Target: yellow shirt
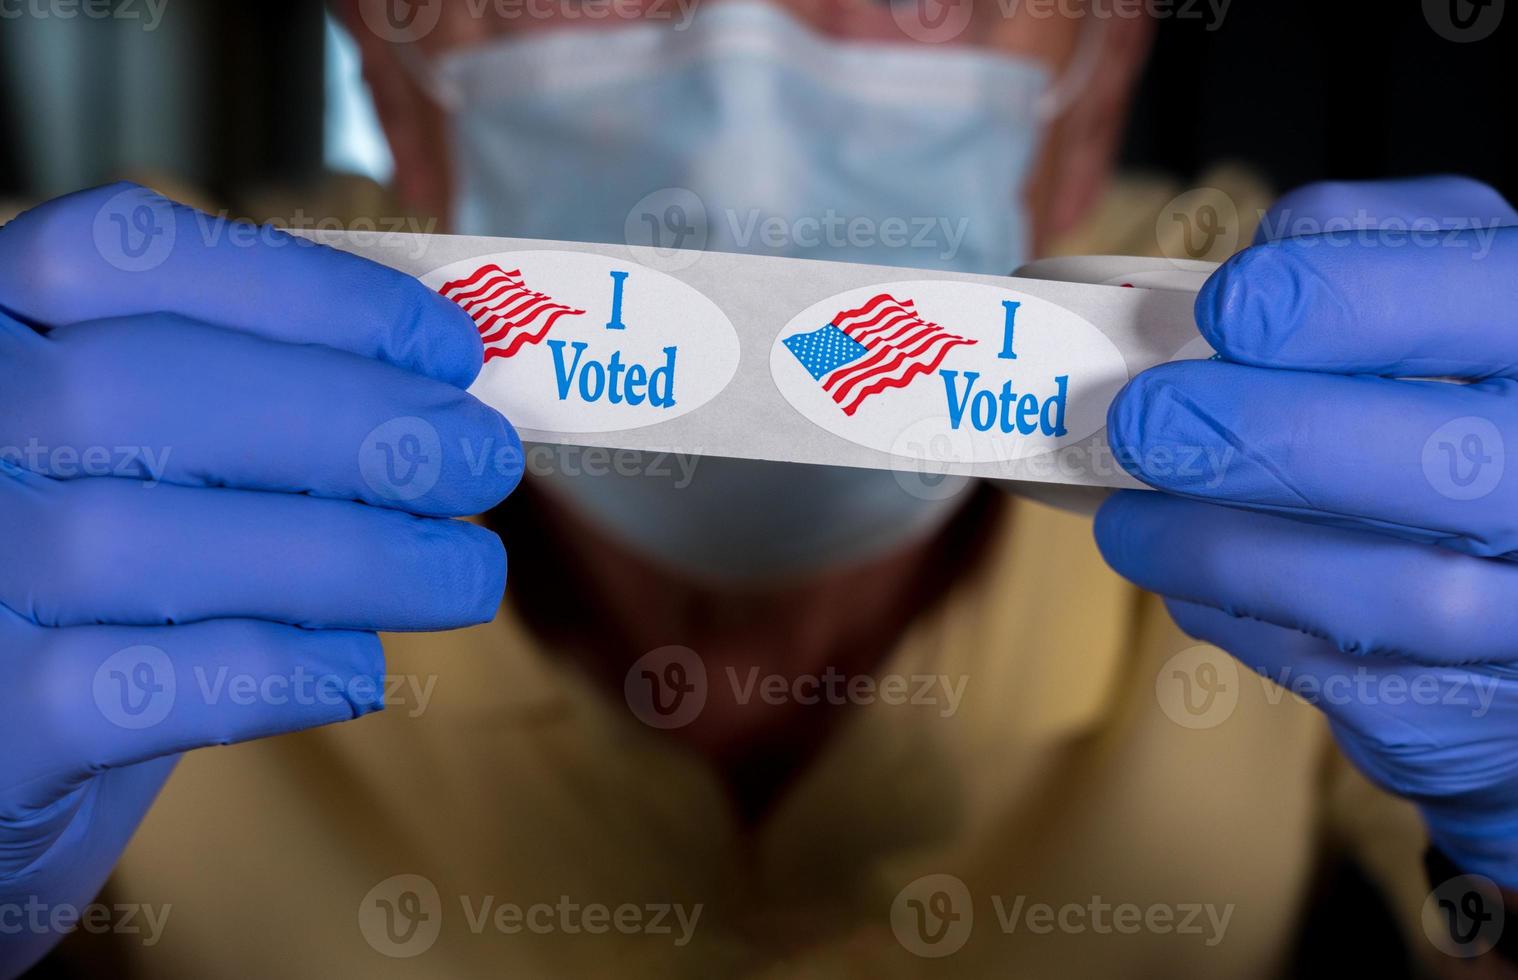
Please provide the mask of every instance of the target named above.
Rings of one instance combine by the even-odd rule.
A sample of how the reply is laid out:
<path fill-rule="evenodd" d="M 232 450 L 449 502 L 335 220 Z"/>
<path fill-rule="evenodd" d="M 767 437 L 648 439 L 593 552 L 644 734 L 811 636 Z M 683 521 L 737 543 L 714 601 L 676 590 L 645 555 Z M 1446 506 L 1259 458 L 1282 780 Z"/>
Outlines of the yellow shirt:
<path fill-rule="evenodd" d="M 157 977 L 339 976 L 1240 977 L 1277 975 L 1288 953 L 1322 846 L 1342 841 L 1355 845 L 1406 921 L 1415 922 L 1422 896 L 1422 832 L 1411 808 L 1374 790 L 1340 762 L 1319 713 L 1176 631 L 1158 601 L 1121 582 L 1099 559 L 1087 520 L 1009 496 L 1012 514 L 980 570 L 910 630 L 879 676 L 901 679 L 890 699 L 862 697 L 816 761 L 757 830 L 740 827 L 711 769 L 537 647 L 507 612 L 486 626 L 451 634 L 386 637 L 390 675 L 400 678 L 387 711 L 344 725 L 187 755 L 129 848 L 113 881 L 110 901 L 172 906 L 155 946 L 118 936 L 134 973 Z"/>

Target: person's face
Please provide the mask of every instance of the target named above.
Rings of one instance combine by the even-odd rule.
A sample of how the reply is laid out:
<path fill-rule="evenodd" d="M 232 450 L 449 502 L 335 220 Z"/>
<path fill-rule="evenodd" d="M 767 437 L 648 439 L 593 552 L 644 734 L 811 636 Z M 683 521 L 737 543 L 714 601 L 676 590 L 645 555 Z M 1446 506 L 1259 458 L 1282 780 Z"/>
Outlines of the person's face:
<path fill-rule="evenodd" d="M 825 36 L 839 39 L 983 49 L 1039 61 L 1059 79 L 1071 68 L 1085 31 L 1095 32 L 1093 68 L 1066 109 L 1053 122 L 1024 195 L 1032 221 L 1035 250 L 1080 219 L 1105 184 L 1126 112 L 1129 86 L 1147 51 L 1150 25 L 1143 17 L 1096 17 L 1072 12 L 1077 3 L 1022 5 L 1003 0 L 904 0 L 896 7 L 878 0 L 770 0 Z M 402 3 L 397 0 L 334 0 L 333 7 L 350 29 L 364 54 L 365 72 L 396 160 L 396 186 L 405 204 L 434 215 L 448 215 L 451 193 L 443 114 L 405 69 L 403 57 L 438 58 L 452 51 L 504 37 L 545 30 L 606 30 L 639 19 L 668 23 L 672 29 L 700 17 L 702 9 L 728 0 L 508 0 L 503 3 Z M 390 25 L 409 24 L 416 40 L 398 42 Z M 585 15 L 594 6 L 602 16 Z"/>

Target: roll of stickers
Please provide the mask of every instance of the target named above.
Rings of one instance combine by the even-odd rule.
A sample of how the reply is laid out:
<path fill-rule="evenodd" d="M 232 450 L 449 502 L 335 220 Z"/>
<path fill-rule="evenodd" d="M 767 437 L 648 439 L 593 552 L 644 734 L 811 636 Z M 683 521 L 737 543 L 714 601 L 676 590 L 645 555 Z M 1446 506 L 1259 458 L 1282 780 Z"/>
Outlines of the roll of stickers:
<path fill-rule="evenodd" d="M 1107 443 L 1104 417 L 1114 395 L 1135 373 L 1167 360 L 1212 355 L 1195 330 L 1191 302 L 1211 267 L 1204 263 L 1112 257 L 1050 260 L 1002 277 L 721 253 L 561 242 L 387 233 L 326 232 L 308 237 L 406 271 L 462 306 L 481 332 L 485 363 L 471 391 L 514 422 L 526 442 L 837 465 L 1090 487 L 1134 486 Z"/>

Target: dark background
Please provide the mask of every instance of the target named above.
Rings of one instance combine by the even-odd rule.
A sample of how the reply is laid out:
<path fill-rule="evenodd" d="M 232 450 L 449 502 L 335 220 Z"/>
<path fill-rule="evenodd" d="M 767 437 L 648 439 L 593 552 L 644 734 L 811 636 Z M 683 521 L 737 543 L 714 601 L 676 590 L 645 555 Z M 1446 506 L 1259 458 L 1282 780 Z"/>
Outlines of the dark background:
<path fill-rule="evenodd" d="M 1518 165 L 1512 149 L 1518 9 L 1504 11 L 1502 0 L 1484 13 L 1496 27 L 1469 44 L 1448 40 L 1432 24 L 1455 4 L 1457 12 L 1470 11 L 1469 0 L 1385 0 L 1349 3 L 1320 0 L 1231 0 L 1219 27 L 1208 17 L 1170 16 L 1159 21 L 1156 46 L 1137 101 L 1124 152 L 1129 167 L 1163 171 L 1185 182 L 1220 160 L 1250 162 L 1281 190 L 1318 179 L 1460 172 L 1494 183 L 1511 199 L 1518 195 Z M 249 4 L 204 0 L 170 0 L 162 27 L 149 35 L 111 21 L 78 20 L 43 26 L 14 19 L 0 25 L 0 195 L 35 199 L 98 181 L 144 166 L 172 172 L 225 199 L 252 185 L 278 184 L 308 177 L 322 165 L 322 8 L 318 0 L 265 0 Z M 26 166 L 39 114 L 70 133 L 85 162 L 63 174 Z M 123 78 L 154 75 L 123 112 Z"/>
<path fill-rule="evenodd" d="M 1322 179 L 1373 178 L 1449 172 L 1478 177 L 1498 187 L 1512 201 L 1518 194 L 1518 164 L 1512 149 L 1518 76 L 1518 6 L 1498 0 L 1485 14 L 1495 26 L 1484 39 L 1460 43 L 1443 38 L 1430 23 L 1456 5 L 1461 17 L 1472 11 L 1466 0 L 1387 0 L 1343 3 L 1326 0 L 1233 0 L 1219 29 L 1210 33 L 1201 22 L 1179 18 L 1162 21 L 1128 136 L 1127 162 L 1189 178 L 1220 158 L 1252 162 L 1279 189 Z"/>

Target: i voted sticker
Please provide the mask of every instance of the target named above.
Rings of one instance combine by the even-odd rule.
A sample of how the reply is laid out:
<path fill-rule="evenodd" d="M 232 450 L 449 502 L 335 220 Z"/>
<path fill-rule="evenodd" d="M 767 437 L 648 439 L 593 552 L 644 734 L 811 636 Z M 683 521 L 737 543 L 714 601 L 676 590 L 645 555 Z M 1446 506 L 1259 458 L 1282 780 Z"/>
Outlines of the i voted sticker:
<path fill-rule="evenodd" d="M 424 282 L 461 306 L 473 319 L 484 343 L 484 367 L 471 392 L 507 415 L 517 427 L 564 433 L 615 432 L 656 424 L 692 411 L 716 397 L 734 376 L 739 359 L 739 342 L 733 326 L 717 305 L 693 288 L 664 273 L 631 262 L 589 253 L 544 250 L 495 253 L 448 265 L 423 277 Z"/>
<path fill-rule="evenodd" d="M 1094 326 L 1069 310 L 1025 293 L 982 284 L 933 280 L 897 282 L 855 289 L 817 303 L 793 319 L 777 338 L 771 352 L 771 371 L 777 387 L 794 408 L 817 425 L 854 443 L 897 455 L 913 455 L 912 446 L 937 441 L 953 447 L 952 456 L 960 462 L 995 463 L 1042 454 L 1089 437 L 1104 427 L 1107 406 L 1129 375 L 1118 348 Z"/>

